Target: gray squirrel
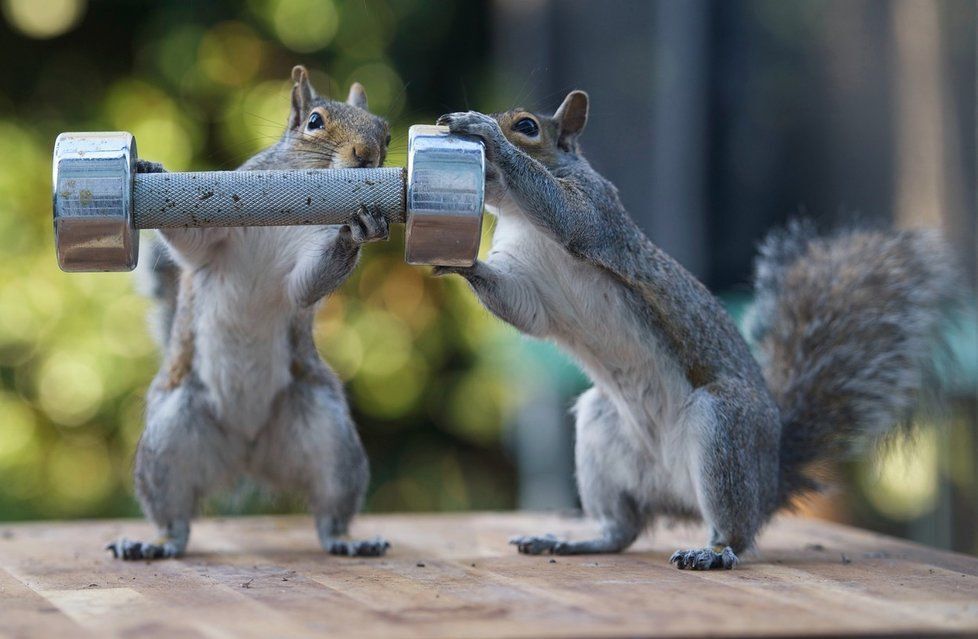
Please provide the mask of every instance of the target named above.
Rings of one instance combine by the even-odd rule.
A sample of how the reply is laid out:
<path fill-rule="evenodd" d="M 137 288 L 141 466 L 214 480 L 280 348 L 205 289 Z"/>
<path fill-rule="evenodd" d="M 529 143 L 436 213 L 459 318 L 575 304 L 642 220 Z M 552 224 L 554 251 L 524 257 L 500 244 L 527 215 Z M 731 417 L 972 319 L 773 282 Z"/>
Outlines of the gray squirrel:
<path fill-rule="evenodd" d="M 135 458 L 135 489 L 145 515 L 157 525 L 161 538 L 151 543 L 121 539 L 107 546 L 117 558 L 152 559 L 182 556 L 187 545 L 191 520 L 200 501 L 217 488 L 246 474 L 307 495 L 321 546 L 334 555 L 382 556 L 390 544 L 383 539 L 346 540 L 349 521 L 361 507 L 369 476 L 368 462 L 337 375 L 320 359 L 313 340 L 312 327 L 317 303 L 338 287 L 354 269 L 363 243 L 388 238 L 388 226 L 382 216 L 363 207 L 354 222 L 346 226 L 171 229 L 159 232 L 163 242 L 154 244 L 144 274 L 157 301 L 156 333 L 165 353 L 163 363 L 147 394 L 146 424 Z M 304 67 L 296 66 L 292 74 L 291 113 L 280 141 L 246 161 L 241 170 L 381 166 L 391 137 L 388 122 L 369 113 L 363 86 L 353 83 L 346 104 L 318 97 Z M 137 171 L 162 171 L 161 166 L 142 162 Z"/>
<path fill-rule="evenodd" d="M 438 120 L 453 132 L 479 137 L 487 153 L 486 199 L 498 221 L 488 258 L 470 267 L 439 267 L 435 275 L 455 273 L 465 278 L 488 310 L 529 336 L 551 339 L 574 356 L 594 383 L 576 402 L 576 477 L 584 511 L 601 525 L 600 537 L 572 542 L 547 535 L 511 538 L 522 554 L 619 553 L 660 515 L 704 520 L 710 532 L 709 547 L 676 550 L 669 560 L 681 569 L 731 569 L 775 511 L 789 506 L 793 497 L 819 487 L 810 471 L 813 464 L 845 453 L 852 441 L 887 433 L 908 418 L 924 388 L 944 307 L 955 299 L 956 272 L 948 249 L 937 233 L 853 231 L 822 239 L 800 223 L 765 240 L 756 267 L 756 306 L 750 334 L 758 347 L 758 361 L 721 305 L 700 282 L 646 238 L 624 210 L 615 186 L 596 172 L 582 156 L 578 140 L 588 116 L 588 94 L 573 90 L 550 118 L 521 109 L 490 115 L 472 112 L 446 114 Z"/>

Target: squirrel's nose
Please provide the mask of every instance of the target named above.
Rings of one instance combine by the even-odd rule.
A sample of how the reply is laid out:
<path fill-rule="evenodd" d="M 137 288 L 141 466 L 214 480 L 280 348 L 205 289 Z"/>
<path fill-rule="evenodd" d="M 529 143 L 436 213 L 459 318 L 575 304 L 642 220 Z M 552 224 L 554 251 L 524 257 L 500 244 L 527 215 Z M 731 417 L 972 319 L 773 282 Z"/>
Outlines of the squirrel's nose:
<path fill-rule="evenodd" d="M 375 163 L 375 154 L 367 147 L 359 147 L 353 146 L 353 159 L 359 168 L 365 168 L 371 166 Z"/>

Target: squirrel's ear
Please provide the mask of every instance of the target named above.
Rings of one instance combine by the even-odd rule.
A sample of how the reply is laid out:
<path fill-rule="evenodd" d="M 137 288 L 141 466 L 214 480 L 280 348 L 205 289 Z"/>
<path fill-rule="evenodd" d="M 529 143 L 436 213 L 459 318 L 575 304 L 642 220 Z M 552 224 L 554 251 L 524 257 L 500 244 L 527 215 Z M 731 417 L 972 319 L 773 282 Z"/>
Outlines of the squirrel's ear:
<path fill-rule="evenodd" d="M 292 71 L 292 79 L 294 83 L 291 96 L 291 110 L 289 123 L 291 128 L 298 128 L 301 124 L 316 94 L 309 80 L 308 73 L 305 67 L 301 65 L 296 65 Z"/>
<path fill-rule="evenodd" d="M 359 108 L 365 110 L 368 108 L 367 97 L 364 87 L 358 82 L 354 82 L 350 88 L 347 100 L 348 104 Z"/>
<path fill-rule="evenodd" d="M 587 121 L 589 101 L 588 94 L 580 90 L 574 90 L 569 93 L 553 115 L 558 125 L 558 143 L 562 146 L 574 140 L 584 129 Z"/>

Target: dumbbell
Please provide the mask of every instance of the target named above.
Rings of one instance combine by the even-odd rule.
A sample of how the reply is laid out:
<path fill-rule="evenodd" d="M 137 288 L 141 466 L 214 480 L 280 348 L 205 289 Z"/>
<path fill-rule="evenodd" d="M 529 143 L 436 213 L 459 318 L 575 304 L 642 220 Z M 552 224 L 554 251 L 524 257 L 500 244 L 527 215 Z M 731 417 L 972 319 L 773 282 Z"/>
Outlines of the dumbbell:
<path fill-rule="evenodd" d="M 363 205 L 382 213 L 390 223 L 406 223 L 405 258 L 408 263 L 459 266 L 473 265 L 479 250 L 484 194 L 485 161 L 483 143 L 472 137 L 449 134 L 446 127 L 419 125 L 410 127 L 407 168 L 228 171 L 172 173 L 136 173 L 137 153 L 135 137 L 126 132 L 61 133 L 55 142 L 53 208 L 56 249 L 60 268 L 67 272 L 126 271 L 136 268 L 140 229 L 316 225 L 347 224 Z"/>

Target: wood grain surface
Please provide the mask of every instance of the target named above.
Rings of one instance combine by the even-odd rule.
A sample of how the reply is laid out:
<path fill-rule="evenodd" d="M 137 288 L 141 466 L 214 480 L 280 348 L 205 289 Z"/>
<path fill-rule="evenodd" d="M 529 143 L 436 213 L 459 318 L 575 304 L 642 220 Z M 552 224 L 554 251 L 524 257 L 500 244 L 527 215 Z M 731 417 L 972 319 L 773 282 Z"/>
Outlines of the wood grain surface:
<path fill-rule="evenodd" d="M 547 514 L 515 513 L 362 516 L 353 531 L 362 536 L 385 535 L 394 547 L 381 559 L 332 558 L 319 550 L 309 517 L 265 517 L 203 520 L 195 523 L 188 555 L 180 560 L 129 563 L 111 559 L 101 546 L 116 537 L 148 538 L 152 529 L 141 521 L 52 522 L 0 525 L 0 637 L 272 637 L 311 636 L 401 638 L 758 636 L 978 636 L 978 558 L 946 553 L 839 525 L 792 517 L 778 518 L 761 537 L 758 551 L 733 571 L 701 573 L 675 570 L 666 561 L 675 548 L 702 546 L 704 531 L 694 528 L 655 529 L 624 554 L 569 557 L 520 556 L 506 542 L 511 534 L 551 532 L 578 538 L 594 531 L 584 520 Z"/>

